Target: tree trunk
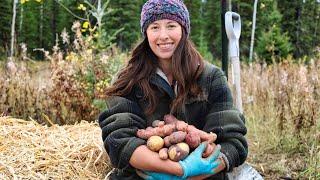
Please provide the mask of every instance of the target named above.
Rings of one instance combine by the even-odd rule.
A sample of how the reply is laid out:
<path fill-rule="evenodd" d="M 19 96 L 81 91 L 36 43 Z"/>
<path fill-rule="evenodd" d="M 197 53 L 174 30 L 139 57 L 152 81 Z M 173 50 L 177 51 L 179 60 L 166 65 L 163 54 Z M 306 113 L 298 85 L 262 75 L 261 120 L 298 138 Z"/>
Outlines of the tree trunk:
<path fill-rule="evenodd" d="M 12 18 L 11 33 L 11 39 L 10 54 L 9 61 L 12 61 L 12 59 L 14 55 L 14 50 L 15 34 L 15 29 L 16 13 L 16 6 L 18 2 L 18 0 L 14 0 L 13 3 L 13 14 Z"/>
<path fill-rule="evenodd" d="M 58 10 L 59 12 L 59 8 L 57 2 L 54 0 L 52 2 L 52 14 L 51 12 L 52 16 L 51 22 L 52 36 L 52 44 L 54 44 L 56 38 L 57 28 L 57 15 L 59 14 Z"/>
<path fill-rule="evenodd" d="M 316 3 L 320 3 L 320 0 L 319 2 L 315 2 L 314 7 L 314 15 L 315 23 L 313 36 L 312 47 L 316 47 L 316 43 L 318 43 L 317 40 L 317 36 L 318 28 L 320 13 L 319 13 L 320 11 L 317 11 L 318 7 L 317 5 L 319 5 Z"/>
<path fill-rule="evenodd" d="M 258 1 L 259 0 L 255 0 L 254 3 L 254 9 L 253 14 L 252 27 L 251 40 L 250 47 L 249 62 L 251 66 L 252 63 L 253 49 L 255 36 L 256 20 L 257 5 Z"/>
<path fill-rule="evenodd" d="M 24 7 L 21 3 L 20 8 L 20 16 L 19 29 L 19 33 L 21 33 L 22 29 L 23 22 L 23 18 L 24 8 L 22 7 Z"/>
<path fill-rule="evenodd" d="M 41 2 L 40 9 L 40 40 L 39 38 L 40 42 L 39 43 L 41 48 L 45 47 L 44 46 L 43 35 L 43 13 L 44 15 L 43 8 L 44 8 L 43 3 L 45 2 Z"/>
<path fill-rule="evenodd" d="M 301 54 L 301 47 L 299 38 L 300 34 L 301 22 L 301 15 L 302 7 L 300 6 L 303 6 L 299 3 L 297 8 L 296 9 L 295 17 L 296 23 L 296 29 L 295 36 L 296 34 L 295 40 L 296 40 L 295 44 L 296 42 L 296 46 L 297 50 L 294 53 L 295 58 L 296 57 L 299 57 Z"/>
<path fill-rule="evenodd" d="M 43 8 L 43 3 L 45 2 L 40 2 L 39 12 L 38 21 L 38 37 L 37 41 L 38 39 L 37 45 L 38 47 L 43 48 L 44 46 L 43 29 L 43 18 L 44 20 L 43 13 L 44 15 Z M 37 52 L 36 56 L 37 58 L 42 59 L 44 58 L 43 53 Z"/>

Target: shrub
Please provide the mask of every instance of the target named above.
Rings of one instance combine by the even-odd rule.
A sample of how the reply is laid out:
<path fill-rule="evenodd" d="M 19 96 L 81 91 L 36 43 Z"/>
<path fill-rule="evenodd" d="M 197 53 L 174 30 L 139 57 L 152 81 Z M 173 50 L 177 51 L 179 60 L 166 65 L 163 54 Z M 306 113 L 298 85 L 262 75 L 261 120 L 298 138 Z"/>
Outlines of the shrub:
<path fill-rule="evenodd" d="M 52 56 L 47 56 L 51 61 L 53 87 L 48 94 L 53 101 L 54 108 L 52 110 L 56 120 L 61 124 L 77 122 L 84 119 L 91 121 L 96 119 L 97 116 L 101 109 L 105 108 L 104 97 L 105 99 L 104 91 L 109 85 L 113 76 L 120 68 L 127 56 L 119 53 L 116 48 L 112 48 L 96 53 L 94 38 L 90 36 L 85 37 L 81 34 L 79 26 L 76 21 L 73 27 L 76 37 L 74 42 L 72 45 L 68 44 L 69 49 L 74 49 L 66 53 L 64 60 L 62 57 L 65 55 L 56 47 Z"/>
<path fill-rule="evenodd" d="M 97 117 L 99 112 L 105 107 L 104 98 L 105 98 L 104 91 L 109 85 L 113 76 L 119 69 L 126 58 L 126 54 L 122 54 L 114 47 L 97 51 L 95 44 L 95 40 L 94 35 L 83 36 L 81 32 L 81 26 L 79 22 L 75 22 L 72 29 L 75 34 L 73 43 L 69 43 L 68 36 L 65 31 L 62 34 L 63 45 L 65 48 L 61 50 L 58 43 L 53 47 L 53 54 L 41 49 L 37 49 L 43 51 L 50 64 L 46 72 L 51 75 L 41 81 L 46 83 L 44 86 L 39 86 L 35 81 L 38 77 L 32 74 L 30 68 L 24 63 L 19 63 L 19 69 L 15 75 L 5 75 L 0 77 L 0 84 L 1 82 L 0 92 L 5 95 L 1 97 L 0 111 L 4 114 L 27 119 L 29 116 L 41 122 L 64 124 L 72 124 L 81 120 L 94 121 Z"/>
<path fill-rule="evenodd" d="M 259 56 L 265 60 L 268 64 L 271 64 L 275 59 L 276 63 L 281 61 L 281 59 L 285 58 L 290 54 L 292 50 L 292 46 L 289 40 L 289 37 L 287 33 L 281 33 L 281 32 L 280 28 L 274 25 L 270 30 L 263 32 L 258 40 L 257 52 Z"/>

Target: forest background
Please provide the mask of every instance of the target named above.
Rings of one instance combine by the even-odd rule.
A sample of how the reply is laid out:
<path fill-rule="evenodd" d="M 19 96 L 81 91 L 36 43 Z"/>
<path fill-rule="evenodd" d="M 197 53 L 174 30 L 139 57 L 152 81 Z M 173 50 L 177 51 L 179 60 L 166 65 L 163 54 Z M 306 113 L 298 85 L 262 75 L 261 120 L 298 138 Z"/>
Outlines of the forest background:
<path fill-rule="evenodd" d="M 0 4 L 0 115 L 4 117 L 13 117 L 36 121 L 42 126 L 76 124 L 82 121 L 95 122 L 97 115 L 105 108 L 104 97 L 104 89 L 108 87 L 113 76 L 129 58 L 131 49 L 142 39 L 140 28 L 140 8 L 146 0 L 92 0 L 88 1 L 78 0 L 3 0 Z M 316 0 L 297 0 L 293 1 L 257 0 L 257 10 L 255 34 L 253 49 L 253 59 L 249 57 L 252 34 L 254 1 L 244 0 L 233 0 L 229 7 L 241 15 L 242 27 L 240 42 L 241 78 L 245 115 L 247 119 L 249 150 L 248 162 L 260 172 L 266 179 L 285 178 L 316 179 L 320 178 L 320 129 L 318 108 L 320 104 L 320 30 L 320 2 Z M 221 40 L 221 2 L 213 0 L 184 0 L 190 12 L 191 26 L 191 38 L 204 58 L 217 66 L 221 66 L 222 47 Z M 5 167 L 14 167 L 17 176 L 25 177 L 28 173 L 21 169 L 18 162 L 0 163 L 0 172 L 10 177 L 6 172 Z M 103 178 L 109 168 L 97 172 L 95 177 Z M 31 171 L 43 172 L 35 167 Z M 62 174 L 47 177 L 63 177 Z M 50 174 L 47 169 L 43 174 Z M 3 127 L 8 124 L 1 122 Z M 7 152 L 12 151 L 7 146 Z M 6 153 L 2 149 L 0 153 Z"/>

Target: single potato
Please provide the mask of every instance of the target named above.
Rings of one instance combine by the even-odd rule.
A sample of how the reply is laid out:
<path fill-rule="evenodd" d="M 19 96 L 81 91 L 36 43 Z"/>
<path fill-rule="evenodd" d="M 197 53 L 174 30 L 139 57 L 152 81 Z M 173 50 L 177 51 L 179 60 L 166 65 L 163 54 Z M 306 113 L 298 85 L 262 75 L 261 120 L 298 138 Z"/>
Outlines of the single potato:
<path fill-rule="evenodd" d="M 147 141 L 147 147 L 151 150 L 155 152 L 159 151 L 164 145 L 164 140 L 159 136 L 151 136 Z"/>

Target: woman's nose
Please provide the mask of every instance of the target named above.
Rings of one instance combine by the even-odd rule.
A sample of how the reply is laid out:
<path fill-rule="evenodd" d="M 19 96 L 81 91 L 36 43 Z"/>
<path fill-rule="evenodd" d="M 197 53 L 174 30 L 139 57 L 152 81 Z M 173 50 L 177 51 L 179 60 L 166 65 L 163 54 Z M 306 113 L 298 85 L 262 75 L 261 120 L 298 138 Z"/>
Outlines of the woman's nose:
<path fill-rule="evenodd" d="M 160 40 L 165 40 L 169 38 L 168 33 L 166 29 L 167 28 L 161 28 L 160 35 L 159 36 Z"/>

